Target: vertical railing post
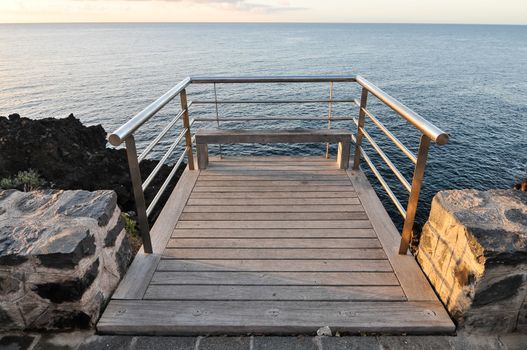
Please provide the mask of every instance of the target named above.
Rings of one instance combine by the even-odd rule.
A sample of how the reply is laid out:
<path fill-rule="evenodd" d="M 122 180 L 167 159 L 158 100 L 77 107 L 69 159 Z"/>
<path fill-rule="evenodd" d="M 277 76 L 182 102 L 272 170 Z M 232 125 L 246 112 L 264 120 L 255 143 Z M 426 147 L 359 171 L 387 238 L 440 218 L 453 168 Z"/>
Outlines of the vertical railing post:
<path fill-rule="evenodd" d="M 356 143 L 353 164 L 353 170 L 357 170 L 359 169 L 361 154 L 360 149 L 361 151 L 361 143 L 363 136 L 362 129 L 364 126 L 365 118 L 365 114 L 364 109 L 366 108 L 368 95 L 368 91 L 366 88 L 362 88 L 361 98 L 359 110 L 358 127 L 357 125 Z"/>
<path fill-rule="evenodd" d="M 219 115 L 219 110 L 218 103 L 217 92 L 216 83 L 213 84 L 214 92 L 214 99 L 216 118 L 216 122 L 218 130 L 220 128 Z M 222 150 L 222 146 L 223 145 L 219 144 L 219 155 L 221 160 L 223 157 Z"/>
<path fill-rule="evenodd" d="M 403 227 L 402 236 L 400 244 L 399 253 L 405 255 L 409 247 L 413 232 L 413 228 L 420 192 L 424 176 L 424 173 L 427 160 L 430 143 L 430 139 L 426 135 L 422 135 L 420 141 L 416 164 L 413 175 L 411 190 L 408 202 L 405 221 Z"/>
<path fill-rule="evenodd" d="M 329 94 L 328 117 L 328 129 L 331 129 L 331 124 L 332 106 L 333 86 L 333 82 L 331 81 L 330 81 Z M 326 159 L 329 159 L 329 143 L 326 143 Z"/>
<path fill-rule="evenodd" d="M 142 188 L 142 182 L 134 136 L 131 135 L 126 138 L 126 150 L 130 172 L 131 179 L 134 195 L 137 213 L 139 227 L 142 239 L 144 252 L 150 254 L 153 252 L 150 234 L 150 229 L 146 209 L 146 205 L 144 195 Z"/>
<path fill-rule="evenodd" d="M 186 89 L 182 89 L 180 93 L 181 106 L 183 113 L 183 125 L 186 130 L 185 132 L 186 146 L 188 150 L 187 156 L 188 158 L 188 166 L 190 170 L 194 170 L 193 148 L 192 147 L 192 139 L 190 127 L 188 107 L 188 103 L 187 98 Z"/>

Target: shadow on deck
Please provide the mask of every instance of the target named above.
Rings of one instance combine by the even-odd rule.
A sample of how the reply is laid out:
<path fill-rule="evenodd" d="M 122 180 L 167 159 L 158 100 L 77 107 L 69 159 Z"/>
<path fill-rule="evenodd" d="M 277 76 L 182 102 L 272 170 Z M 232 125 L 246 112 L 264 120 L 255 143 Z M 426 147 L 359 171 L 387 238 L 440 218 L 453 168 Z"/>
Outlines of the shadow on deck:
<path fill-rule="evenodd" d="M 348 333 L 368 332 L 421 334 L 450 333 L 456 329 L 412 255 L 398 255 L 400 236 L 371 186 L 361 171 L 339 169 L 334 161 L 311 157 L 248 157 L 240 158 L 212 159 L 207 170 L 186 170 L 152 230 L 153 255 L 139 252 L 96 327 L 99 332 L 110 334 L 164 334 L 169 335 L 212 334 L 314 334 L 319 327 L 328 326 L 335 332 Z"/>

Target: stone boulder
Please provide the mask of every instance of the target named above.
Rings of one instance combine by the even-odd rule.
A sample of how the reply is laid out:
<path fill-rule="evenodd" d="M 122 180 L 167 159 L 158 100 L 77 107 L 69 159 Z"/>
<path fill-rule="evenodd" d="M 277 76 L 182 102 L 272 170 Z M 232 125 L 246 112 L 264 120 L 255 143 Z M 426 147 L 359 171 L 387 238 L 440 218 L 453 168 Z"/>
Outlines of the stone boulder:
<path fill-rule="evenodd" d="M 424 226 L 417 254 L 417 258 L 419 263 L 458 326 L 469 331 L 503 333 L 515 331 L 527 332 L 527 193 L 515 190 L 491 190 L 487 191 L 467 190 L 441 191 L 433 198 L 429 220 Z"/>
<path fill-rule="evenodd" d="M 12 177 L 20 171 L 34 169 L 42 176 L 50 188 L 68 190 L 84 189 L 89 191 L 102 190 L 114 190 L 118 195 L 117 199 L 120 206 L 124 211 L 136 211 L 125 149 L 106 148 L 106 132 L 101 125 L 85 126 L 71 114 L 66 119 L 48 118 L 35 120 L 21 117 L 17 114 L 13 114 L 8 117 L 0 117 L 0 178 Z M 145 192 L 146 203 L 152 200 L 171 171 L 172 166 L 164 165 Z M 185 167 L 183 163 L 150 218 L 153 223 Z M 158 162 L 154 160 L 144 159 L 140 164 L 143 181 L 152 171 Z"/>
<path fill-rule="evenodd" d="M 87 328 L 94 325 L 107 301 L 125 272 L 132 258 L 130 245 L 124 230 L 116 194 L 112 191 L 62 191 L 50 190 L 30 192 L 22 192 L 14 190 L 0 190 L 0 330 Z"/>

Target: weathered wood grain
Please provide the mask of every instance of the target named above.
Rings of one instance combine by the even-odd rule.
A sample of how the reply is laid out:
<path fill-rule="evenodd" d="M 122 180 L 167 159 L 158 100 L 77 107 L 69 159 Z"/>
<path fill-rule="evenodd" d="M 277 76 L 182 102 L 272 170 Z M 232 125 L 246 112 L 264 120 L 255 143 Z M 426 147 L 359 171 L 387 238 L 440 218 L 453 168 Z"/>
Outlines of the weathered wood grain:
<path fill-rule="evenodd" d="M 340 229 L 371 228 L 371 224 L 369 220 L 350 220 L 316 221 L 308 221 L 302 220 L 304 221 L 180 221 L 176 224 L 176 228 L 205 229 L 227 229 L 231 228 L 252 229 L 264 229 L 268 228 L 277 229 L 301 228 L 310 229 L 318 228 L 319 229 L 331 229 L 335 228 Z"/>
<path fill-rule="evenodd" d="M 141 299 L 147 288 L 149 280 L 153 274 L 180 215 L 199 175 L 199 170 L 189 170 L 188 166 L 181 176 L 177 184 L 160 214 L 158 219 L 151 230 L 153 254 L 145 254 L 142 248 L 140 249 L 114 294 L 112 299 Z"/>
<path fill-rule="evenodd" d="M 351 142 L 351 131 L 344 129 L 253 129 L 201 129 L 196 132 L 196 144 L 222 144 L 245 143 L 304 143 L 327 142 Z"/>
<path fill-rule="evenodd" d="M 329 286 L 333 285 L 348 286 L 371 286 L 375 285 L 390 286 L 400 286 L 394 273 L 390 272 L 245 272 L 241 271 L 233 272 L 190 272 L 156 272 L 151 280 L 150 285 L 170 285 L 174 284 L 179 285 L 310 285 L 317 286 L 322 285 Z"/>
<path fill-rule="evenodd" d="M 173 258 L 178 259 L 305 259 L 314 260 L 341 259 L 345 260 L 354 259 L 386 259 L 386 256 L 381 248 L 377 249 L 349 248 L 288 248 L 272 249 L 250 248 L 174 248 L 167 248 L 162 256 L 165 259 Z"/>
<path fill-rule="evenodd" d="M 406 298 L 400 286 L 309 286 L 287 285 L 283 286 L 267 285 L 252 286 L 240 285 L 200 285 L 199 287 L 186 285 L 150 285 L 147 290 L 144 299 L 165 300 L 216 300 L 220 301 L 237 300 L 256 300 L 299 301 L 311 300 L 316 301 L 381 301 L 385 300 L 398 301 L 404 301 Z"/>
<path fill-rule="evenodd" d="M 352 186 L 341 186 L 325 185 L 309 186 L 307 185 L 297 186 L 264 187 L 255 185 L 249 183 L 242 187 L 218 186 L 214 186 L 196 187 L 194 190 L 195 193 L 202 192 L 305 192 L 351 192 L 355 192 Z"/>
<path fill-rule="evenodd" d="M 285 302 L 275 301 L 164 301 L 147 300 L 139 301 L 115 301 L 109 304 L 102 319 L 98 323 L 97 330 L 102 333 L 127 334 L 134 334 L 167 335 L 234 334 L 314 334 L 322 325 L 329 326 L 334 332 L 347 333 L 392 333 L 421 334 L 450 333 L 454 331 L 455 327 L 441 304 L 432 302 L 324 302 L 302 301 Z"/>
<path fill-rule="evenodd" d="M 274 248 L 278 249 L 283 248 L 380 248 L 381 246 L 377 238 L 326 238 L 322 239 L 296 238 L 279 239 L 275 238 L 270 239 L 262 238 L 218 238 L 214 239 L 208 238 L 171 238 L 166 247 L 173 248 Z"/>
<path fill-rule="evenodd" d="M 332 220 L 367 220 L 368 218 L 364 211 L 352 211 L 350 212 L 258 212 L 226 212 L 211 212 L 207 213 L 201 212 L 188 212 L 181 214 L 180 220 L 183 221 L 279 221 L 300 220 L 309 221 Z"/>
<path fill-rule="evenodd" d="M 352 272 L 392 272 L 391 266 L 387 260 L 312 260 L 299 259 L 269 260 L 265 259 L 229 260 L 208 260 L 204 259 L 188 260 L 162 259 L 159 263 L 157 271 L 285 271 L 291 271 L 314 272 L 319 271 Z"/>
<path fill-rule="evenodd" d="M 259 180 L 261 181 L 254 180 L 249 182 L 244 180 L 245 181 L 221 180 L 215 180 L 203 181 L 199 180 L 196 185 L 196 188 L 207 187 L 252 187 L 256 186 L 261 187 L 273 187 L 278 189 L 282 187 L 299 186 L 348 186 L 349 188 L 350 182 L 348 181 L 323 181 L 311 180 L 307 181 L 289 180 Z"/>
<path fill-rule="evenodd" d="M 346 197 L 344 198 L 190 198 L 187 204 L 187 208 L 195 206 L 205 206 L 209 207 L 216 206 L 261 206 L 259 207 L 268 206 L 274 207 L 283 206 L 294 206 L 294 208 L 305 208 L 311 206 L 323 208 L 329 208 L 336 210 L 341 207 L 346 208 L 350 205 L 360 205 L 360 200 L 355 197 Z"/>
<path fill-rule="evenodd" d="M 186 205 L 184 212 L 187 213 L 231 213 L 250 213 L 317 213 L 321 212 L 325 213 L 348 212 L 364 212 L 364 208 L 360 205 L 223 205 L 219 206 L 201 205 L 197 206 L 191 205 Z"/>
<path fill-rule="evenodd" d="M 398 254 L 399 244 L 401 237 L 369 182 L 361 171 L 351 171 L 348 173 L 354 186 L 357 190 L 364 207 L 391 263 L 405 293 L 410 301 L 430 301 L 439 302 L 435 294 L 423 273 L 417 264 L 416 260 L 411 254 L 405 255 Z"/>
<path fill-rule="evenodd" d="M 355 191 L 344 192 L 338 191 L 316 192 L 266 192 L 244 191 L 242 192 L 193 192 L 190 199 L 205 198 L 213 198 L 217 199 L 234 198 L 250 199 L 267 198 L 273 199 L 288 198 L 324 198 L 328 199 L 337 198 L 354 198 L 358 196 Z"/>
<path fill-rule="evenodd" d="M 216 228 L 202 229 L 190 229 L 178 228 L 174 230 L 172 237 L 177 238 L 376 238 L 377 236 L 372 228 L 346 228 L 342 229 L 336 228 L 330 229 L 324 228 L 320 229 L 312 228 L 292 228 L 288 229 L 282 228 L 256 228 L 250 229 L 242 228 L 220 229 Z"/>

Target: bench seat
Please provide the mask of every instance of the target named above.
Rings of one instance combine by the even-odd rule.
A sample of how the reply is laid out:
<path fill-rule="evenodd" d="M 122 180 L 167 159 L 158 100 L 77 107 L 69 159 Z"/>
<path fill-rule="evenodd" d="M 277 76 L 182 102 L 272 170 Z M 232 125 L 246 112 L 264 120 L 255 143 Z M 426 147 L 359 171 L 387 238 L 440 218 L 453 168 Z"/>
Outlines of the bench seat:
<path fill-rule="evenodd" d="M 349 130 L 343 129 L 242 129 L 201 129 L 196 132 L 196 140 L 198 163 L 199 169 L 206 169 L 208 165 L 208 144 L 226 144 L 249 143 L 316 143 L 320 142 L 329 143 L 339 143 L 337 162 L 340 169 L 348 169 L 351 139 L 351 134 Z"/>

